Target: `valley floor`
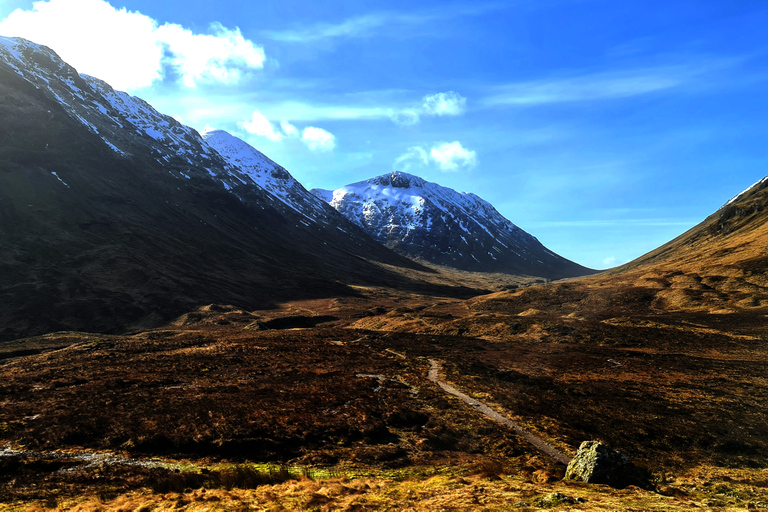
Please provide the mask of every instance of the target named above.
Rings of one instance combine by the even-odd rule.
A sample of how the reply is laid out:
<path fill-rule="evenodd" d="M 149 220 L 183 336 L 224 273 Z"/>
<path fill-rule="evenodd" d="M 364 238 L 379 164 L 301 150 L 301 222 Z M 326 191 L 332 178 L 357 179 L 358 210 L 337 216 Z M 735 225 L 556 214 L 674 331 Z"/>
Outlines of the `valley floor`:
<path fill-rule="evenodd" d="M 360 289 L 361 297 L 294 302 L 269 310 L 248 312 L 229 306 L 210 305 L 188 314 L 164 328 L 118 336 L 64 332 L 4 343 L 0 347 L 0 489 L 0 502 L 6 509 L 49 508 L 145 510 L 180 508 L 195 510 L 534 510 L 552 508 L 590 510 L 742 509 L 768 507 L 768 381 L 763 308 L 722 312 L 653 309 L 648 290 L 584 280 L 523 288 L 465 301 L 396 293 L 382 289 Z M 539 451 L 515 431 L 483 416 L 480 403 L 570 458 L 583 440 L 598 439 L 625 453 L 651 477 L 647 487 L 620 490 L 562 480 L 565 464 Z M 477 407 L 443 391 L 454 387 Z M 434 381 L 436 364 L 440 366 L 440 383 Z"/>

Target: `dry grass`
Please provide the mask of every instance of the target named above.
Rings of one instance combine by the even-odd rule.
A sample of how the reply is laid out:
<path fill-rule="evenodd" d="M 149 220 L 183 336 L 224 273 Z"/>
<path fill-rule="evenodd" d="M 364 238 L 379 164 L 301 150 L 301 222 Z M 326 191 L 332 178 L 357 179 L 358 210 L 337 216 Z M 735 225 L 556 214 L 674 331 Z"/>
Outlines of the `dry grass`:
<path fill-rule="evenodd" d="M 420 511 L 447 510 L 482 510 L 486 511 L 555 509 L 560 510 L 688 510 L 697 508 L 723 510 L 742 510 L 768 503 L 765 471 L 744 470 L 724 475 L 711 468 L 697 468 L 691 475 L 668 476 L 668 481 L 659 486 L 661 492 L 647 491 L 633 487 L 620 490 L 571 482 L 543 481 L 512 475 L 490 477 L 479 475 L 383 477 L 339 477 L 320 480 L 302 479 L 262 485 L 254 489 L 234 489 L 189 488 L 173 492 L 158 493 L 148 489 L 141 489 L 112 496 L 88 496 L 4 506 L 0 510 L 42 510 L 54 508 L 82 511 L 111 510 L 319 510 L 391 510 L 396 509 Z"/>
<path fill-rule="evenodd" d="M 0 352 L 4 380 L 0 385 L 0 442 L 39 451 L 65 448 L 111 450 L 133 457 L 161 456 L 211 469 L 208 475 L 160 470 L 70 468 L 62 459 L 5 460 L 0 473 L 0 501 L 8 508 L 163 510 L 171 508 L 233 510 L 532 510 L 545 508 L 595 510 L 741 509 L 768 505 L 768 388 L 765 319 L 768 314 L 768 261 L 763 253 L 768 224 L 760 221 L 763 209 L 750 207 L 748 215 L 721 215 L 622 272 L 545 284 L 523 280 L 493 284 L 495 277 L 451 273 L 441 269 L 409 276 L 424 283 L 502 290 L 465 301 L 362 285 L 345 297 L 288 302 L 267 310 L 245 311 L 226 306 L 211 306 L 189 313 L 164 329 L 122 336 L 58 333 L 8 344 Z M 572 455 L 583 439 L 602 439 L 651 472 L 655 489 L 612 489 L 559 481 L 564 469 L 464 404 L 449 397 L 427 379 L 427 357 L 441 360 L 446 379 Z M 315 479 L 301 477 L 301 470 L 276 474 L 277 480 L 260 480 L 244 468 L 253 461 L 315 471 Z"/>

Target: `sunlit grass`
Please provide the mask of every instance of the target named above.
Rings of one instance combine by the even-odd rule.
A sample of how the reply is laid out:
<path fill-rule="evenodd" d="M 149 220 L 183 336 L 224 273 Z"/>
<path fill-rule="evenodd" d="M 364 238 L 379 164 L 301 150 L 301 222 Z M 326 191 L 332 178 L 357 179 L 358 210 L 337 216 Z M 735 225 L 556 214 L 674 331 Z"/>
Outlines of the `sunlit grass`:
<path fill-rule="evenodd" d="M 102 492 L 69 499 L 49 499 L 0 505 L 0 510 L 42 510 L 54 508 L 85 511 L 106 510 L 244 510 L 390 510 L 400 508 L 419 511 L 436 510 L 482 510 L 486 511 L 555 509 L 564 510 L 687 510 L 694 508 L 714 508 L 727 511 L 758 507 L 768 502 L 768 470 L 727 470 L 711 467 L 698 467 L 682 475 L 668 475 L 667 482 L 659 485 L 658 492 L 631 487 L 623 490 L 572 482 L 535 483 L 519 474 L 491 478 L 473 474 L 437 474 L 433 475 L 399 472 L 393 478 L 371 471 L 365 477 L 333 476 L 329 478 L 312 478 L 297 475 L 280 482 L 265 483 L 252 488 L 211 488 L 205 486 L 160 492 L 147 488 L 111 495 Z"/>

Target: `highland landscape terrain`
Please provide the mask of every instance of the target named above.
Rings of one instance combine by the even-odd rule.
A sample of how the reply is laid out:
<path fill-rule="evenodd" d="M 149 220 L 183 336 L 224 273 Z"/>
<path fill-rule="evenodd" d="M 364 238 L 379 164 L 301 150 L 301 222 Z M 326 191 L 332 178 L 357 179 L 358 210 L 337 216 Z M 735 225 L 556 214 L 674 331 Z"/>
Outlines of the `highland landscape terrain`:
<path fill-rule="evenodd" d="M 627 264 L 598 273 L 555 254 L 473 194 L 462 194 L 406 173 L 385 174 L 335 191 L 308 191 L 282 167 L 235 136 L 219 130 L 201 133 L 95 78 L 79 74 L 51 50 L 20 38 L 0 38 L 0 507 L 5 509 L 146 510 L 735 510 L 768 508 L 767 256 L 768 184 L 758 182 L 678 238 Z M 614 486 L 565 478 L 566 467 L 584 441 L 595 440 L 622 452 L 638 467 L 635 480 Z"/>

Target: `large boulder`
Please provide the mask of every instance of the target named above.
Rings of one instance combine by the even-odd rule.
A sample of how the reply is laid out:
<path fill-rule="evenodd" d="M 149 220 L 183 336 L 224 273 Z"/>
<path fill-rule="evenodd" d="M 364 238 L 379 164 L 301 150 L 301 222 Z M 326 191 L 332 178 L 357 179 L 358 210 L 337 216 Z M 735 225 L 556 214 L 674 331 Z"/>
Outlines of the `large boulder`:
<path fill-rule="evenodd" d="M 568 465 L 565 476 L 566 479 L 580 480 L 588 483 L 605 484 L 615 488 L 624 488 L 630 485 L 644 486 L 641 472 L 623 453 L 613 450 L 606 445 L 598 441 L 586 441 L 581 444 L 576 455 Z"/>

